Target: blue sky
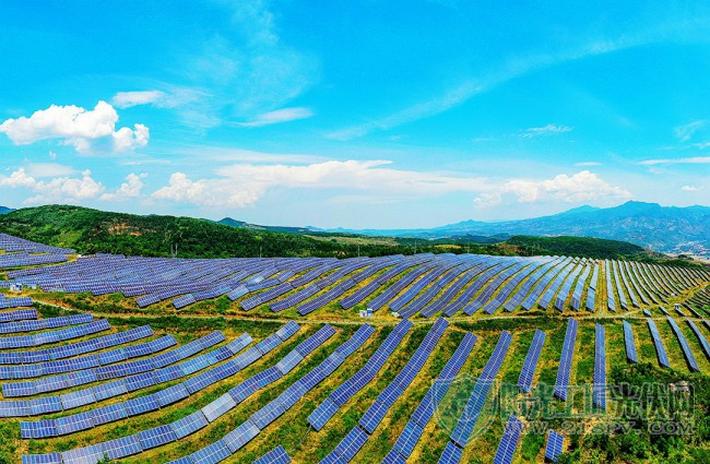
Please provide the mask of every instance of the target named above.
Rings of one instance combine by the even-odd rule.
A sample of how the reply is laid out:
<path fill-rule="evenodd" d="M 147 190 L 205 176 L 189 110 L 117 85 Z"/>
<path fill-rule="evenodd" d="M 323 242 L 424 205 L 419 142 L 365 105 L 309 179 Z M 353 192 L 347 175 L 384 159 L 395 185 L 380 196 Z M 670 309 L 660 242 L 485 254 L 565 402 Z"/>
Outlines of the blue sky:
<path fill-rule="evenodd" d="M 607 207 L 631 199 L 677 205 L 710 204 L 710 5 L 706 2 L 577 2 L 339 1 L 314 3 L 294 1 L 178 2 L 125 1 L 1 2 L 0 14 L 0 204 L 15 207 L 49 203 L 69 203 L 125 212 L 178 214 L 219 219 L 224 216 L 265 224 L 361 227 L 424 227 L 471 219 L 490 220 L 530 217 L 588 204 Z"/>

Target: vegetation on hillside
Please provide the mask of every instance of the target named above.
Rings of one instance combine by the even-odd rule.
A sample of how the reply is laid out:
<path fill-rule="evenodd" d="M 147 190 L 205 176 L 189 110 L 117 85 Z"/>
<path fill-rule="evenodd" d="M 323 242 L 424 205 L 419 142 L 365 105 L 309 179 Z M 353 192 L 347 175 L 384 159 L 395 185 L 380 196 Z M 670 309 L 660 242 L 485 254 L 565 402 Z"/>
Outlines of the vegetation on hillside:
<path fill-rule="evenodd" d="M 586 256 L 595 258 L 660 259 L 661 255 L 651 255 L 640 247 L 625 242 L 575 237 L 514 237 L 501 243 L 483 243 L 465 238 L 430 240 L 384 237 L 369 237 L 347 234 L 278 232 L 244 227 L 237 228 L 198 218 L 150 215 L 146 216 L 101 211 L 82 207 L 61 205 L 50 205 L 17 210 L 0 216 L 0 231 L 28 239 L 56 246 L 73 248 L 83 254 L 102 252 L 129 255 L 200 258 L 299 256 L 344 257 L 423 253 L 475 253 L 497 255 L 532 255 L 536 254 Z"/>

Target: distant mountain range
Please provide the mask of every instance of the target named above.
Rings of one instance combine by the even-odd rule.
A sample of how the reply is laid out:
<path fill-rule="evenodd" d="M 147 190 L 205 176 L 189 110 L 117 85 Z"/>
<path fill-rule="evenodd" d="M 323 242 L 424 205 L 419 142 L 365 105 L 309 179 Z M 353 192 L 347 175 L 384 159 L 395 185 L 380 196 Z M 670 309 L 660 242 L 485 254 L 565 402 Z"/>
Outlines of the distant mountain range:
<path fill-rule="evenodd" d="M 379 236 L 410 237 L 431 239 L 450 238 L 465 238 L 469 236 L 497 236 L 501 239 L 514 235 L 555 236 L 563 235 L 593 237 L 625 241 L 638 244 L 660 252 L 673 253 L 689 253 L 706 257 L 710 256 L 710 207 L 701 206 L 679 207 L 665 207 L 655 203 L 630 201 L 616 207 L 602 208 L 583 206 L 553 215 L 530 219 L 492 222 L 469 220 L 430 229 L 356 230 L 334 229 L 330 232 L 344 232 Z"/>
<path fill-rule="evenodd" d="M 14 211 L 13 209 L 8 207 L 2 206 L 0 204 L 0 214 L 6 214 L 11 212 Z"/>

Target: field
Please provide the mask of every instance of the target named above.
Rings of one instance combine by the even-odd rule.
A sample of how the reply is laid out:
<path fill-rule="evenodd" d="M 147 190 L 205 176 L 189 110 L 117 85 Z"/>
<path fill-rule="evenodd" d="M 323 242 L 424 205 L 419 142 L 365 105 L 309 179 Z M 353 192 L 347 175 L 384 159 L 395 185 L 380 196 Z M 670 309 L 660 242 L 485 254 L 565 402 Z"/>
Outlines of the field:
<path fill-rule="evenodd" d="M 392 262 L 365 259 L 348 272 L 319 260 L 302 269 L 290 268 L 296 263 L 259 260 L 252 264 L 269 263 L 259 281 L 242 291 L 175 305 L 186 291 L 145 306 L 139 303 L 145 292 L 126 297 L 132 277 L 143 272 L 144 282 L 161 282 L 164 288 L 176 288 L 182 280 L 204 279 L 212 287 L 220 285 L 217 264 L 204 269 L 194 261 L 183 265 L 179 279 L 173 276 L 176 266 L 163 266 L 156 261 L 116 262 L 105 272 L 94 258 L 77 258 L 67 250 L 68 263 L 7 267 L 3 301 L 31 297 L 40 322 L 78 313 L 109 321 L 110 330 L 36 348 L 10 349 L 7 353 L 63 346 L 147 325 L 153 329 L 152 336 L 120 345 L 125 348 L 171 334 L 179 347 L 219 330 L 225 339 L 179 362 L 192 362 L 211 350 L 219 350 L 246 331 L 254 340 L 244 350 L 167 381 L 66 410 L 2 420 L 2 460 L 17 463 L 22 455 L 45 455 L 43 462 L 76 462 L 71 450 L 83 448 L 82 462 L 96 462 L 103 457 L 102 443 L 131 436 L 196 415 L 233 388 L 275 365 L 306 340 L 319 340 L 288 372 L 252 391 L 244 400 L 185 436 L 148 449 L 141 435 L 141 451 L 122 456 L 121 463 L 172 462 L 212 445 L 213 455 L 194 454 L 187 462 L 251 462 L 280 445 L 295 463 L 312 463 L 326 459 L 368 413 L 380 393 L 396 385 L 399 393 L 381 416 L 382 420 L 352 451 L 349 460 L 339 447 L 337 462 L 380 462 L 395 448 L 398 438 L 429 391 L 468 332 L 477 337 L 412 449 L 397 458 L 412 462 L 438 462 L 464 410 L 473 390 L 489 375 L 492 381 L 473 431 L 462 448 L 461 462 L 491 462 L 496 455 L 506 422 L 513 413 L 525 426 L 518 441 L 513 439 L 512 463 L 543 463 L 547 431 L 556 430 L 565 435 L 565 451 L 559 462 L 706 462 L 709 455 L 708 399 L 710 363 L 706 349 L 687 321 L 693 322 L 705 340 L 708 336 L 707 315 L 710 290 L 707 271 L 612 260 L 518 258 L 440 255 L 398 258 Z M 226 365 L 291 321 L 301 328 L 247 365 L 155 410 L 99 423 L 93 411 L 158 393 Z M 347 399 L 319 431 L 309 424 L 309 415 L 341 385 L 361 370 L 403 322 L 394 309 L 401 313 L 412 307 L 411 324 L 367 382 Z M 45 438 L 21 438 L 20 423 L 59 419 L 66 416 L 92 418 L 75 431 Z M 222 457 L 226 434 L 262 418 L 264 409 L 272 402 L 287 405 L 236 451 Z M 570 364 L 569 393 L 565 402 L 553 396 L 569 319 L 579 321 Z M 606 410 L 592 404 L 597 323 L 605 328 Z M 533 372 L 531 393 L 522 393 L 517 383 L 536 330 L 544 331 L 546 338 Z M 652 383 L 666 394 L 665 408 L 647 409 L 642 417 L 631 415 L 632 409 L 656 404 L 631 390 Z M 342 359 L 329 374 L 293 399 L 288 398 L 306 375 L 334 359 Z M 71 385 L 22 398 L 2 397 L 4 415 L 9 416 L 7 402 L 64 394 L 106 384 L 102 381 Z M 647 321 L 656 323 L 671 367 L 661 368 Z M 348 355 L 333 355 L 365 325 L 372 326 L 372 333 Z M 449 310 L 448 324 L 427 352 L 422 342 L 444 319 L 437 319 L 460 298 L 461 305 Z M 632 324 L 639 363 L 627 361 L 623 322 Z M 324 282 L 319 290 L 276 312 L 274 306 L 317 282 Z M 697 370 L 690 365 L 668 319 L 675 319 L 697 364 Z M 267 300 L 269 291 L 302 278 L 303 285 Z M 651 424 L 682 424 L 686 429 L 655 434 Z M 369 287 L 375 290 L 345 309 L 342 302 Z M 443 310 L 427 317 L 421 313 L 447 296 Z M 488 359 L 510 332 L 498 364 Z M 326 270 L 310 281 L 303 277 L 320 265 Z M 10 293 L 9 284 L 16 281 L 27 284 L 19 293 Z M 502 308 L 519 294 L 526 296 L 509 311 Z M 68 277 L 84 283 L 85 289 L 69 289 Z M 374 284 L 399 264 L 405 269 Z M 235 274 L 242 262 L 222 264 Z M 411 369 L 416 375 L 405 382 L 401 373 Z M 349 278 L 355 282 L 341 293 L 336 292 Z M 54 253 L 58 250 L 30 250 L 32 255 Z M 522 307 L 535 291 L 537 296 L 527 310 Z M 155 357 L 151 354 L 124 361 L 130 363 Z M 316 306 L 320 295 L 337 295 Z M 360 317 L 367 308 L 375 309 L 371 317 Z M 38 379 L 5 379 L 4 384 Z M 626 427 L 605 434 L 605 428 Z M 423 306 L 413 304 L 428 295 Z M 94 355 L 114 348 L 95 349 Z"/>

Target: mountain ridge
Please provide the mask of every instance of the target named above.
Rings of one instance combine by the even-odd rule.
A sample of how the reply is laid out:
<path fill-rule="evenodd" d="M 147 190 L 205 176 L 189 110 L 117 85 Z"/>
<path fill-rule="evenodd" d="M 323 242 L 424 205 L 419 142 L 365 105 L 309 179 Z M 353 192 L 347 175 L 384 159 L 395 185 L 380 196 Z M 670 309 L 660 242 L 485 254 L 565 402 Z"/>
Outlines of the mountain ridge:
<path fill-rule="evenodd" d="M 434 239 L 464 237 L 468 235 L 488 236 L 498 234 L 548 236 L 557 236 L 566 235 L 627 241 L 662 252 L 679 254 L 688 253 L 704 256 L 710 255 L 710 207 L 695 205 L 686 207 L 662 206 L 658 204 L 635 201 L 629 201 L 620 205 L 607 208 L 599 208 L 586 205 L 551 215 L 534 218 L 491 222 L 467 220 L 432 228 L 379 230 L 375 229 L 330 229 L 333 231 L 375 235 Z"/>

